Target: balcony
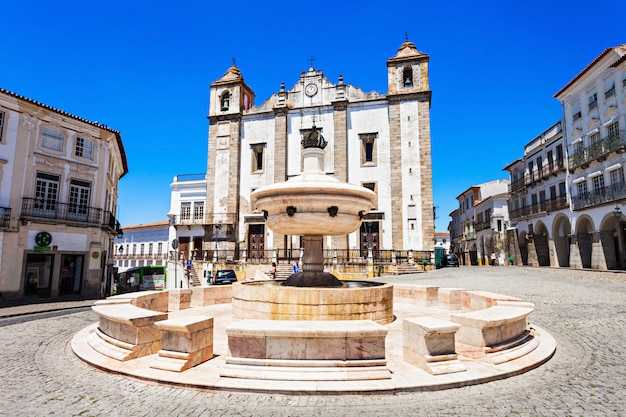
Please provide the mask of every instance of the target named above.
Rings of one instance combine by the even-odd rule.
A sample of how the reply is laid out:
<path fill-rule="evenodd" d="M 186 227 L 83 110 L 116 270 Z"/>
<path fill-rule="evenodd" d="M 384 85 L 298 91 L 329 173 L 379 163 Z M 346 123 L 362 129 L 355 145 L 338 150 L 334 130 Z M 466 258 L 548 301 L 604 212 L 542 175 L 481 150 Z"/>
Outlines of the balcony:
<path fill-rule="evenodd" d="M 514 181 L 509 184 L 509 192 L 511 193 L 523 189 L 525 185 L 525 178 L 521 178 Z"/>
<path fill-rule="evenodd" d="M 622 183 L 613 184 L 603 188 L 572 197 L 572 206 L 573 210 L 580 210 L 626 198 L 626 182 L 620 182 Z"/>
<path fill-rule="evenodd" d="M 567 198 L 564 196 L 560 196 L 555 198 L 536 203 L 529 206 L 523 207 L 519 209 L 513 210 L 509 212 L 511 219 L 516 219 L 524 217 L 529 216 L 540 214 L 548 214 L 555 211 L 562 209 L 569 207 L 568 206 Z"/>
<path fill-rule="evenodd" d="M 528 186 L 534 185 L 538 181 L 547 179 L 552 175 L 557 175 L 561 171 L 565 171 L 565 165 L 563 160 L 562 160 L 551 161 L 553 162 L 548 161 L 547 165 L 543 165 L 530 173 L 525 175 L 524 180 L 524 184 Z"/>
<path fill-rule="evenodd" d="M 475 230 L 476 232 L 487 229 L 491 228 L 491 223 L 489 222 L 481 222 L 475 224 Z"/>
<path fill-rule="evenodd" d="M 624 151 L 626 143 L 624 141 L 626 138 L 626 131 L 621 131 L 614 134 L 610 135 L 595 143 L 589 146 L 575 151 L 569 159 L 569 169 L 573 170 L 581 166 L 588 164 L 592 161 L 597 159 L 601 160 L 606 158 L 606 156 L 612 152 L 616 151 L 620 153 Z"/>
<path fill-rule="evenodd" d="M 10 224 L 11 212 L 11 208 L 1 207 L 0 208 L 0 227 L 4 228 L 8 228 Z"/>
<path fill-rule="evenodd" d="M 183 215 L 173 215 L 173 224 L 176 226 L 207 225 L 214 224 L 234 224 L 237 220 L 237 213 L 208 213 L 203 216 Z"/>
<path fill-rule="evenodd" d="M 73 223 L 85 225 L 99 226 L 103 229 L 111 231 L 118 235 L 121 234 L 121 228 L 119 223 L 111 212 L 97 208 L 72 204 L 61 203 L 56 201 L 34 198 L 22 198 L 21 217 L 27 219 L 44 219 L 59 222 Z"/>

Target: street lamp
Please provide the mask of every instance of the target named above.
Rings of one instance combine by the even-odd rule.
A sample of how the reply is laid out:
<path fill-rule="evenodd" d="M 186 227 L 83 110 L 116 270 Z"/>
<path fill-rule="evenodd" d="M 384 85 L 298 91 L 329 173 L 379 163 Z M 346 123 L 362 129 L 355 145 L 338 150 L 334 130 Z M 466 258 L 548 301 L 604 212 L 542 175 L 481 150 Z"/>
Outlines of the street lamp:
<path fill-rule="evenodd" d="M 616 219 L 621 219 L 622 212 L 621 211 L 620 207 L 616 205 L 616 206 L 613 213 Z"/>

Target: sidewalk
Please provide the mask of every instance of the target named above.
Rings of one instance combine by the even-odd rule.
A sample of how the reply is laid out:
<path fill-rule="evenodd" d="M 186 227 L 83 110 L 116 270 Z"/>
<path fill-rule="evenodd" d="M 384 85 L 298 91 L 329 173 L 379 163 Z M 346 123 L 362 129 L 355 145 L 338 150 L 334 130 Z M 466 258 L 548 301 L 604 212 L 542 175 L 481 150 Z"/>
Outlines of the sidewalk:
<path fill-rule="evenodd" d="M 52 299 L 43 299 L 34 297 L 14 300 L 0 300 L 0 319 L 18 316 L 48 312 L 71 309 L 89 307 L 93 305 L 99 299 L 87 299 L 74 295 L 62 296 Z"/>

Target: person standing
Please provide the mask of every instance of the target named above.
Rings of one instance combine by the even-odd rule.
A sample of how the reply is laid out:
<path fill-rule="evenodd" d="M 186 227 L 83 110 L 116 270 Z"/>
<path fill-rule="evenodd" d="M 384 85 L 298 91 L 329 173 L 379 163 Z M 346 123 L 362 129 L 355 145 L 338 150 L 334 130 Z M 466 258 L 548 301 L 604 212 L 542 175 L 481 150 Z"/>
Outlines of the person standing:
<path fill-rule="evenodd" d="M 294 261 L 292 268 L 292 271 L 295 275 L 295 273 L 299 272 L 299 268 L 298 261 Z"/>
<path fill-rule="evenodd" d="M 277 269 L 276 262 L 272 262 L 271 266 L 270 275 L 271 279 L 275 280 L 276 278 L 276 271 Z"/>

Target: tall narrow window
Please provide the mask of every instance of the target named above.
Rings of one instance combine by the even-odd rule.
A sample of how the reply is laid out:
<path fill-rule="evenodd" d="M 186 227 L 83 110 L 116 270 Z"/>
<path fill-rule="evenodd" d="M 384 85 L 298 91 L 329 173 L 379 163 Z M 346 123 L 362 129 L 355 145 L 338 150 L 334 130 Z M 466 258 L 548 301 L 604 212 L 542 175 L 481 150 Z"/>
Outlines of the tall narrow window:
<path fill-rule="evenodd" d="M 587 182 L 585 181 L 583 181 L 577 184 L 577 196 L 581 198 L 586 198 L 588 193 Z"/>
<path fill-rule="evenodd" d="M 153 243 L 149 243 L 148 250 L 148 255 L 152 255 L 153 253 Z"/>
<path fill-rule="evenodd" d="M 162 254 L 163 252 L 163 243 L 161 242 L 159 242 L 157 247 L 158 253 L 158 254 Z"/>
<path fill-rule="evenodd" d="M 191 203 L 189 202 L 182 202 L 181 205 L 180 214 L 181 220 L 188 221 L 190 220 L 191 216 Z"/>
<path fill-rule="evenodd" d="M 368 182 L 366 183 L 362 183 L 362 186 L 365 188 L 369 189 L 374 192 L 377 193 L 376 182 Z M 376 197 L 376 200 L 374 204 L 375 207 L 374 210 L 377 210 L 378 206 L 378 194 Z"/>
<path fill-rule="evenodd" d="M 54 217 L 53 213 L 56 209 L 59 188 L 60 178 L 58 175 L 54 175 L 43 173 L 37 173 L 35 193 L 35 204 L 34 208 L 38 211 L 40 216 L 47 217 L 44 212 L 50 212 L 51 217 Z"/>
<path fill-rule="evenodd" d="M 4 126 L 5 114 L 4 112 L 0 112 L 0 142 L 2 142 Z"/>
<path fill-rule="evenodd" d="M 261 144 L 257 144 L 251 145 L 252 153 L 252 168 L 251 166 L 252 173 L 262 173 L 264 170 L 264 149 L 266 145 L 265 142 Z"/>
<path fill-rule="evenodd" d="M 75 154 L 76 156 L 92 160 L 94 159 L 94 142 L 95 141 L 78 137 L 77 136 L 76 141 Z"/>
<path fill-rule="evenodd" d="M 591 110 L 596 108 L 597 106 L 597 93 L 595 92 L 591 94 L 590 93 L 588 100 L 588 110 Z"/>
<path fill-rule="evenodd" d="M 610 137 L 615 137 L 619 135 L 619 127 L 617 122 L 608 125 L 607 128 L 607 136 Z"/>
<path fill-rule="evenodd" d="M 48 149 L 56 151 L 61 152 L 63 151 L 63 147 L 64 139 L 63 132 L 55 130 L 50 128 L 44 127 L 43 130 L 42 143 L 42 147 Z"/>
<path fill-rule="evenodd" d="M 623 176 L 623 168 L 620 167 L 620 168 L 610 171 L 610 177 L 611 185 L 614 191 L 623 188 L 624 177 Z"/>
<path fill-rule="evenodd" d="M 70 190 L 68 211 L 71 220 L 86 221 L 88 216 L 90 196 L 90 190 L 91 184 L 87 182 L 74 179 L 70 180 Z"/>
<path fill-rule="evenodd" d="M 377 133 L 368 133 L 364 134 L 359 134 L 359 137 L 362 143 L 361 154 L 361 166 L 373 166 L 377 165 L 377 159 L 376 155 L 377 151 L 376 143 Z"/>
<path fill-rule="evenodd" d="M 198 220 L 202 221 L 204 218 L 204 202 L 195 202 L 194 205 L 194 220 L 198 221 Z"/>
<path fill-rule="evenodd" d="M 603 194 L 604 192 L 604 175 L 598 175 L 592 178 L 593 187 L 593 190 L 594 194 Z"/>
<path fill-rule="evenodd" d="M 594 133 L 589 135 L 589 142 L 590 146 L 591 146 L 599 142 L 600 140 L 600 133 L 598 132 L 594 132 Z"/>
<path fill-rule="evenodd" d="M 566 186 L 564 180 L 563 182 L 559 182 L 558 187 L 559 185 L 559 196 L 564 197 L 565 197 L 566 193 Z"/>

